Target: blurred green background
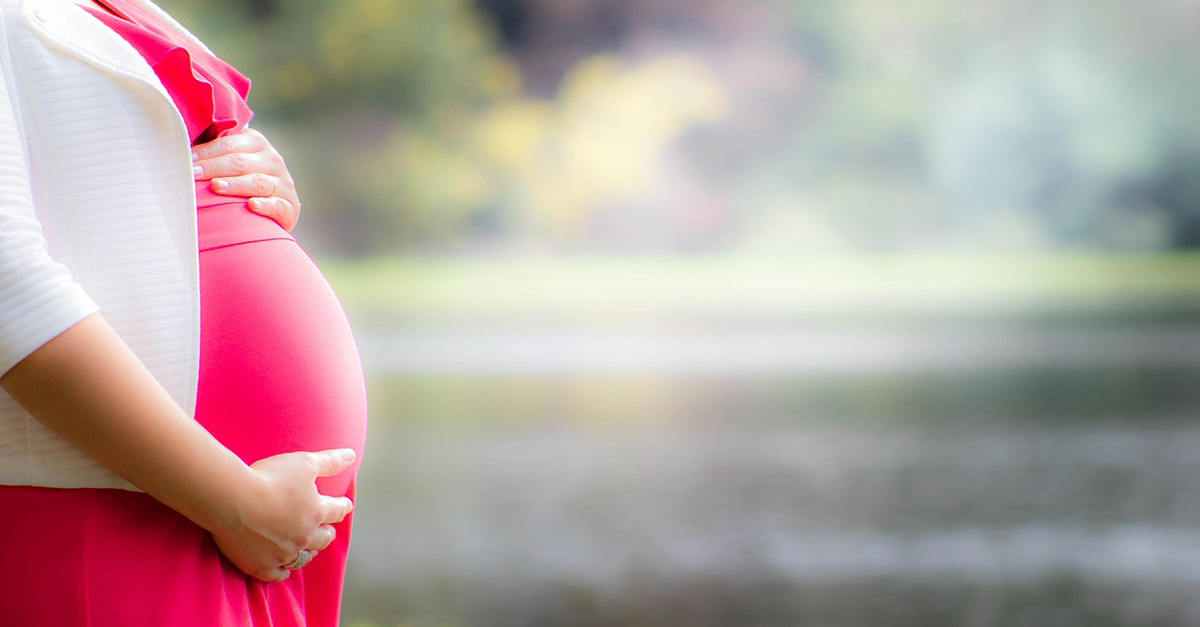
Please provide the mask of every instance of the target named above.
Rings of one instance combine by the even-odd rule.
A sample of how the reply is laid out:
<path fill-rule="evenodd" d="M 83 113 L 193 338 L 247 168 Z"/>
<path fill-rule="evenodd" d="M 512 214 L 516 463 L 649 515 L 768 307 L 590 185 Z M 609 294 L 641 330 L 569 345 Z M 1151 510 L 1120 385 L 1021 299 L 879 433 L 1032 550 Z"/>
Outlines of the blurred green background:
<path fill-rule="evenodd" d="M 307 210 L 296 234 L 336 288 L 353 322 L 370 381 L 372 432 L 363 471 L 344 615 L 348 626 L 461 627 L 552 625 L 790 626 L 1191 625 L 1200 623 L 1200 541 L 1194 532 L 1200 517 L 1200 194 L 1199 4 L 1174 0 L 912 0 L 900 3 L 862 0 L 162 0 L 162 5 L 253 81 L 254 122 L 286 156 Z"/>

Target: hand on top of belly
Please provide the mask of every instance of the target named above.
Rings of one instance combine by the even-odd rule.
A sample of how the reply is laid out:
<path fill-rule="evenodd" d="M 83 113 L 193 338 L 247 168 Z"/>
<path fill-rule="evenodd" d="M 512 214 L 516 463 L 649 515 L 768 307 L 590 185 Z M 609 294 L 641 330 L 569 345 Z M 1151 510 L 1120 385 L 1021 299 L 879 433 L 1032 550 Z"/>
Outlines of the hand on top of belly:
<path fill-rule="evenodd" d="M 259 131 L 248 128 L 242 132 L 223 136 L 209 142 L 192 147 L 196 181 L 211 180 L 210 187 L 217 194 L 250 198 L 248 205 L 253 212 L 273 219 L 286 230 L 291 231 L 299 219 L 301 208 L 293 179 L 281 155 Z"/>
<path fill-rule="evenodd" d="M 354 508 L 349 498 L 323 496 L 316 490 L 315 479 L 321 476 L 331 476 L 344 471 L 352 465 L 355 456 L 352 448 L 315 452 L 292 452 L 265 458 L 250 466 L 252 480 L 235 498 L 236 520 L 224 521 L 211 533 L 219 549 L 239 570 L 253 577 L 270 582 L 283 581 L 291 575 L 287 566 L 295 560 L 301 550 L 307 550 L 313 555 L 329 546 L 335 538 L 332 524 L 342 521 Z"/>

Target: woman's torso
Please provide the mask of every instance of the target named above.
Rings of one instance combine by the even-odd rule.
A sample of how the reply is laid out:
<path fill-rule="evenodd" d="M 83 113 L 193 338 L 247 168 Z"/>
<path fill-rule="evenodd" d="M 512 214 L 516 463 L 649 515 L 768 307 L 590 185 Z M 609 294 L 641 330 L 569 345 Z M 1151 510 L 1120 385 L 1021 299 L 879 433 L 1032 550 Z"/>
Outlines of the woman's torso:
<path fill-rule="evenodd" d="M 351 447 L 362 453 L 366 424 L 365 388 L 352 333 L 335 295 L 291 235 L 272 220 L 248 210 L 247 198 L 215 194 L 207 181 L 195 181 L 201 282 L 201 351 L 197 419 L 248 462 L 285 451 Z M 155 71 L 180 111 L 194 144 L 244 130 L 254 114 L 246 103 L 250 82 L 241 73 L 126 0 L 102 0 L 103 8 L 85 7 L 135 46 Z M 347 484 L 346 477 L 321 481 L 329 489 L 343 493 Z"/>
<path fill-rule="evenodd" d="M 366 400 L 361 369 L 346 318 L 327 283 L 293 239 L 267 219 L 250 213 L 242 201 L 179 185 L 179 174 L 190 168 L 175 118 L 164 116 L 161 98 L 149 98 L 143 70 L 90 24 L 76 21 L 77 10 L 57 12 L 58 1 L 22 0 L 22 6 L 46 7 L 44 14 L 22 16 L 48 24 L 45 36 L 21 32 L 3 48 L 7 94 L 23 115 L 7 117 L 0 107 L 0 128 L 23 122 L 22 135 L 29 138 L 29 186 L 45 221 L 52 252 L 68 265 L 158 377 L 164 371 L 180 378 L 165 384 L 186 389 L 177 398 L 187 407 L 186 380 L 198 381 L 197 420 L 247 461 L 283 451 L 351 446 L 361 451 L 366 428 Z M 262 624 L 315 627 L 336 626 L 350 521 L 339 523 L 337 542 L 282 585 L 268 585 L 248 579 L 221 558 L 206 533 L 146 495 L 120 491 L 3 487 L 7 525 L 23 539 L 0 593 L 8 620 L 22 607 L 57 618 L 14 623 L 112 626 Z M 39 484 L 60 487 L 124 487 L 64 471 Z M 71 36 L 96 52 L 86 65 L 55 47 L 58 35 Z M 353 471 L 318 483 L 324 493 L 354 495 Z M 180 107 L 190 142 L 213 124 Z M 187 337 L 194 321 L 199 330 L 198 368 L 188 355 L 189 344 L 162 339 Z M 125 238 L 158 246 L 150 253 L 126 258 Z M 0 197 L 20 187 L 8 169 L 0 167 Z M 0 163 L 11 164 L 18 152 L 11 141 L 0 145 Z M 199 273 L 197 295 L 192 297 L 189 268 Z M 34 454 L 28 463 L 35 468 L 50 456 Z M 7 19 L 16 3 L 0 0 Z M 159 264 L 174 268 L 169 275 L 155 274 Z M 245 127 L 241 118 L 226 131 Z M 158 309 L 167 300 L 178 309 Z M 41 593 L 48 602 L 29 603 Z M 84 43 L 79 31 L 96 38 Z M 225 223 L 227 234 L 213 229 Z"/>

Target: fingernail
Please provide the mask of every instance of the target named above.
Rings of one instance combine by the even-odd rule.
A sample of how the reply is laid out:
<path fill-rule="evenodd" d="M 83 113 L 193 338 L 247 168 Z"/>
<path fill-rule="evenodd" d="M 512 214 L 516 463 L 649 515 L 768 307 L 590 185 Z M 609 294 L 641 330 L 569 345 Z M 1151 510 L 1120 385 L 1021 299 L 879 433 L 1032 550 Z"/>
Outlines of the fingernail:
<path fill-rule="evenodd" d="M 250 208 L 256 211 L 262 209 L 262 203 L 260 199 L 256 198 L 253 198 L 248 201 Z"/>
<path fill-rule="evenodd" d="M 230 185 L 228 181 L 219 179 L 214 182 L 215 187 L 217 191 L 224 191 L 228 190 Z"/>
<path fill-rule="evenodd" d="M 198 160 L 200 157 L 199 153 L 195 151 L 192 152 L 192 157 L 193 161 Z"/>
<path fill-rule="evenodd" d="M 351 463 L 355 460 L 356 454 L 353 449 L 340 449 L 337 453 L 337 458 L 341 461 L 345 463 Z"/>
<path fill-rule="evenodd" d="M 203 168 L 199 166 L 194 166 L 193 169 L 194 176 L 201 176 L 203 173 Z"/>

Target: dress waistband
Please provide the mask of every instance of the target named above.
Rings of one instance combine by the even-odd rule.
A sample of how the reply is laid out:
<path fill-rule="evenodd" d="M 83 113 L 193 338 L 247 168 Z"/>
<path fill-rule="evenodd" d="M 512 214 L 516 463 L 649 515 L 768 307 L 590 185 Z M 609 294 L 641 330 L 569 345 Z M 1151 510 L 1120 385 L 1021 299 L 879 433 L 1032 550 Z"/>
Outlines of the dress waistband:
<path fill-rule="evenodd" d="M 259 241 L 276 240 L 294 240 L 293 236 L 281 227 L 272 219 L 252 212 L 248 207 L 246 198 L 220 195 L 212 192 L 209 186 L 210 181 L 195 181 L 197 208 L 197 226 L 199 250 L 203 251 L 233 245 Z"/>

